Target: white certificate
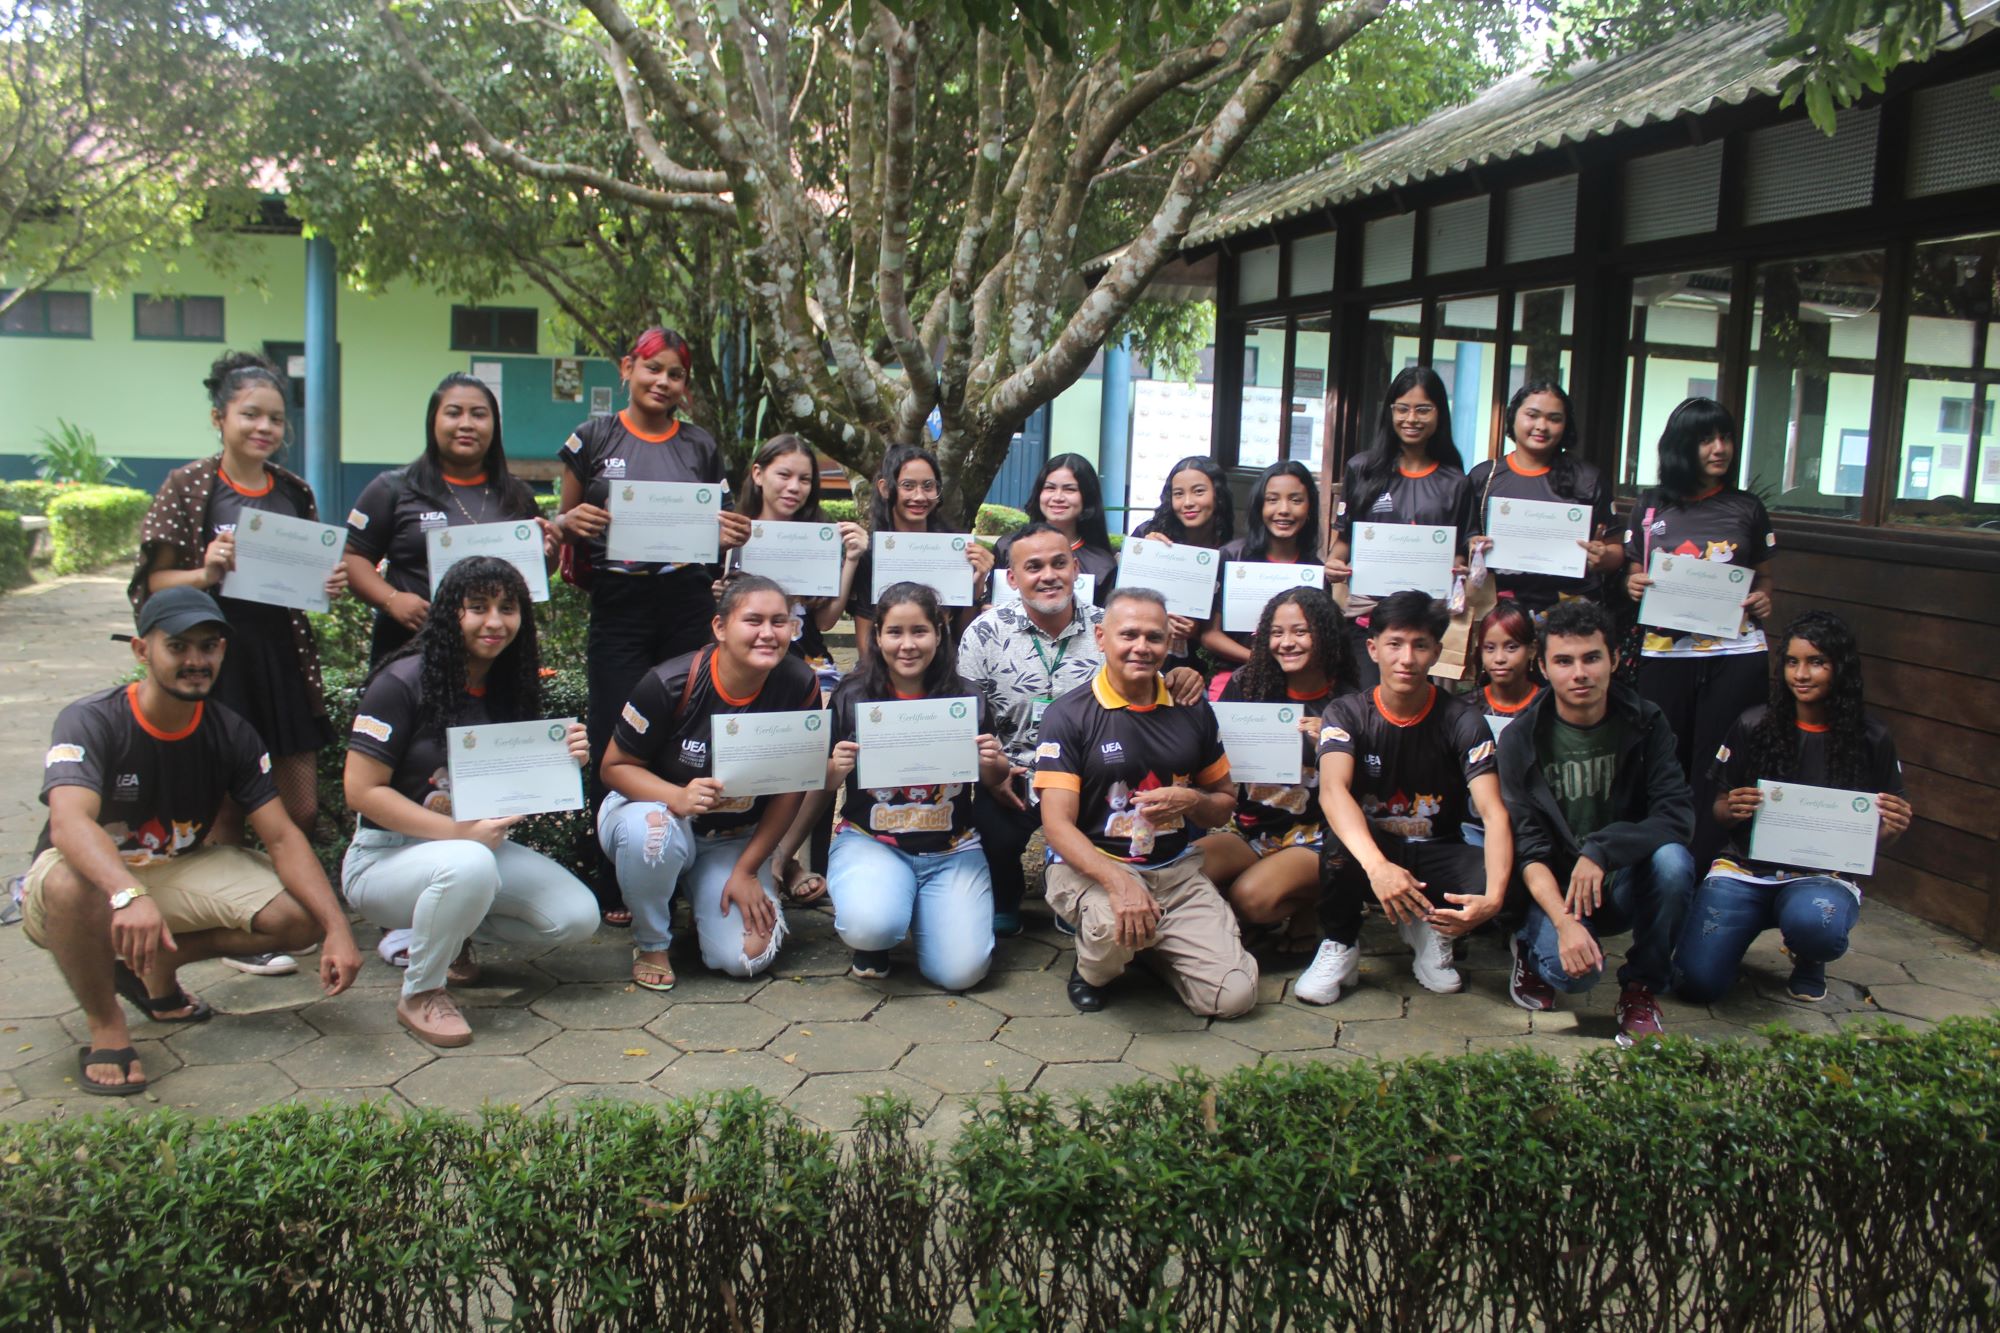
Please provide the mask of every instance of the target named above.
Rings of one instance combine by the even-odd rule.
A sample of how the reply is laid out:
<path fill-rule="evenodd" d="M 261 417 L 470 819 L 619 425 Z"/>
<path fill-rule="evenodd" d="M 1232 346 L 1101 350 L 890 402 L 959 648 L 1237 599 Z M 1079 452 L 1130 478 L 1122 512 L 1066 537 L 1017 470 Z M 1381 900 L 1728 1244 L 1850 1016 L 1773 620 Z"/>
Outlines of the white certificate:
<path fill-rule="evenodd" d="M 1652 580 L 1641 601 L 1638 616 L 1641 625 L 1728 641 L 1742 637 L 1744 614 L 1743 602 L 1749 595 L 1754 578 L 1751 569 L 1729 563 L 1655 552 L 1649 570 Z"/>
<path fill-rule="evenodd" d="M 904 701 L 873 701 L 857 704 L 856 739 L 858 743 L 857 778 L 863 788 L 878 789 L 974 782 L 978 778 L 977 703 L 968 696 Z"/>
<path fill-rule="evenodd" d="M 1254 633 L 1264 610 L 1272 598 L 1295 587 L 1324 587 L 1324 566 L 1316 564 L 1276 564 L 1259 562 L 1231 561 L 1226 564 L 1223 574 L 1223 629 L 1227 632 Z"/>
<path fill-rule="evenodd" d="M 1748 852 L 1752 859 L 1789 867 L 1820 869 L 1865 876 L 1873 872 L 1881 816 L 1874 794 L 1789 783 L 1759 781 L 1762 802 L 1753 819 Z"/>
<path fill-rule="evenodd" d="M 611 520 L 606 536 L 606 557 L 612 561 L 711 564 L 718 559 L 721 486 L 704 483 L 612 481 L 608 509 Z"/>
<path fill-rule="evenodd" d="M 1303 709 L 1296 703 L 1217 702 L 1212 705 L 1229 762 L 1232 780 L 1240 784 L 1274 784 L 1296 787 L 1303 781 L 1304 740 L 1299 725 Z"/>
<path fill-rule="evenodd" d="M 1186 545 L 1172 545 L 1147 539 L 1128 539 L 1123 545 L 1119 567 L 1119 586 L 1149 588 L 1163 594 L 1169 614 L 1204 621 L 1212 614 L 1220 561 L 1216 550 Z"/>
<path fill-rule="evenodd" d="M 1590 537 L 1590 509 L 1587 505 L 1508 499 L 1493 500 L 1488 507 L 1486 534 L 1493 540 L 1493 549 L 1486 554 L 1487 567 L 1500 571 L 1580 578 L 1584 573 L 1588 553 L 1581 544 Z"/>
<path fill-rule="evenodd" d="M 1439 599 L 1450 596 L 1456 529 L 1450 526 L 1409 525 L 1378 522 L 1360 522 L 1354 525 L 1349 560 L 1352 571 L 1350 586 L 1354 592 L 1378 598 L 1407 590 L 1417 590 Z"/>
<path fill-rule="evenodd" d="M 244 514 L 235 528 L 235 565 L 225 578 L 221 591 L 232 598 L 314 612 L 327 612 L 329 604 L 325 583 L 344 558 L 345 528 L 282 515 L 253 510 Z"/>
<path fill-rule="evenodd" d="M 718 715 L 711 730 L 711 771 L 728 797 L 753 797 L 821 789 L 825 785 L 830 732 L 827 709 Z"/>
<path fill-rule="evenodd" d="M 447 729 L 447 759 L 453 819 L 472 820 L 584 809 L 582 770 L 569 750 L 566 735 L 573 719 L 548 719 L 515 723 L 455 727 Z"/>
<path fill-rule="evenodd" d="M 879 604 L 882 593 L 896 582 L 915 582 L 933 588 L 944 606 L 962 607 L 974 605 L 974 572 L 964 553 L 974 538 L 967 534 L 935 533 L 873 533 L 871 603 Z"/>
<path fill-rule="evenodd" d="M 1009 582 L 1008 571 L 1003 568 L 996 568 L 991 578 L 991 589 L 990 604 L 995 607 L 1020 603 L 1022 599 L 1020 591 Z M 1089 605 L 1094 603 L 1095 583 L 1094 575 L 1079 572 L 1075 577 L 1073 590 L 1074 600 L 1083 605 Z"/>
<path fill-rule="evenodd" d="M 550 599 L 542 530 L 538 524 L 524 520 L 432 529 L 425 534 L 431 587 L 433 597 L 446 570 L 460 560 L 475 556 L 490 556 L 510 563 L 524 576 L 532 601 L 544 602 Z"/>
<path fill-rule="evenodd" d="M 738 564 L 745 572 L 772 578 L 792 597 L 805 598 L 830 597 L 839 595 L 845 550 L 837 525 L 829 523 L 770 521 L 754 521 L 751 537 L 740 550 Z"/>

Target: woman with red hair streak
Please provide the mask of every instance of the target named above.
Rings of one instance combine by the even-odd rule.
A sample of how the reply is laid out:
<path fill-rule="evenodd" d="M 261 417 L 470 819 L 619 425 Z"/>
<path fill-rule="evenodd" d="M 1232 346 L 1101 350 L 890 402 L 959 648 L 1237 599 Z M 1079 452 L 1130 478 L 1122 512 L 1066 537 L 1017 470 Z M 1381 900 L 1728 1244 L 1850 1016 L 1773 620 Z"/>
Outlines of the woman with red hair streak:
<path fill-rule="evenodd" d="M 559 451 L 564 468 L 557 526 L 565 546 L 564 577 L 589 591 L 591 610 L 586 655 L 591 773 L 595 776 L 619 712 L 643 675 L 658 664 L 709 644 L 718 566 L 609 560 L 605 549 L 612 484 L 633 481 L 710 484 L 727 493 L 721 448 L 707 431 L 678 415 L 690 400 L 691 349 L 678 333 L 656 327 L 642 332 L 618 365 L 629 392 L 628 406 L 615 415 L 591 418 L 574 431 Z M 608 925 L 631 924 L 606 866 L 593 877 Z M 751 519 L 724 508 L 719 517 L 721 549 L 739 548 L 750 535 Z"/>
<path fill-rule="evenodd" d="M 1473 699 L 1497 741 L 1506 727 L 1538 698 L 1544 687 L 1532 675 L 1538 637 L 1534 621 L 1517 599 L 1503 600 L 1479 622 L 1475 633 L 1479 662 L 1476 678 L 1477 692 Z M 1483 846 L 1483 827 L 1474 813 L 1464 826 L 1465 841 L 1472 846 Z"/>

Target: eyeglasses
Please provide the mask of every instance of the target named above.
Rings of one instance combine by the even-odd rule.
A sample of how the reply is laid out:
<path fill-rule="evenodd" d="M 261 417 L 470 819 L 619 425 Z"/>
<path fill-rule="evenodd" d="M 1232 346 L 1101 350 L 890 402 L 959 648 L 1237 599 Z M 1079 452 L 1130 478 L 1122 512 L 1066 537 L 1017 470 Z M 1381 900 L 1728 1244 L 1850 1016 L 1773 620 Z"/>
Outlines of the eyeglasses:
<path fill-rule="evenodd" d="M 1412 418 L 1418 420 L 1428 420 L 1436 414 L 1436 407 L 1430 404 L 1410 405 L 1397 403 L 1390 406 L 1390 415 L 1395 419 Z"/>
<path fill-rule="evenodd" d="M 902 480 L 897 483 L 897 490 L 906 495 L 913 495 L 920 494 L 933 496 L 939 494 L 939 487 L 937 482 L 932 480 L 920 481 Z"/>

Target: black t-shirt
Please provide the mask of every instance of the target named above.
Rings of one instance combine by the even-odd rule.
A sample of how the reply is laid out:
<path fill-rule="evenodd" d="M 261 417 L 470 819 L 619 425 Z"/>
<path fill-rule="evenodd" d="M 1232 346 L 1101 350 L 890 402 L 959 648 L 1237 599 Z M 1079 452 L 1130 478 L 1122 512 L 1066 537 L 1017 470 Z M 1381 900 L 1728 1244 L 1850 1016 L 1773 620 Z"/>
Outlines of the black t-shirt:
<path fill-rule="evenodd" d="M 1553 468 L 1523 471 L 1517 454 L 1511 453 L 1497 462 L 1483 461 L 1469 473 L 1468 486 L 1475 516 L 1472 526 L 1480 533 L 1489 532 L 1492 506 L 1510 500 L 1573 504 L 1589 507 L 1591 533 L 1610 530 L 1614 520 L 1612 487 L 1607 477 L 1593 465 L 1573 457 L 1574 479 L 1570 494 L 1558 493 L 1552 481 Z M 1532 613 L 1541 614 L 1566 596 L 1599 599 L 1603 576 L 1588 567 L 1580 578 L 1494 571 L 1495 584 L 1502 595 L 1511 596 Z"/>
<path fill-rule="evenodd" d="M 1667 506 L 1657 490 L 1641 496 L 1626 521 L 1625 552 L 1628 565 L 1647 571 L 1653 553 L 1734 563 L 1754 569 L 1766 562 L 1777 540 L 1763 501 L 1747 491 L 1723 488 L 1712 491 L 1698 499 Z M 1739 639 L 1716 641 L 1674 631 L 1647 629 L 1642 649 L 1647 656 L 1677 657 L 1762 652 L 1767 645 L 1761 628 L 1753 623 L 1753 628 Z"/>
<path fill-rule="evenodd" d="M 1317 741 L 1301 732 L 1302 781 L 1295 785 L 1238 783 L 1238 796 L 1234 819 L 1244 837 L 1264 840 L 1269 846 L 1309 846 L 1319 841 L 1324 835 L 1324 815 L 1318 799 Z M 1351 684 L 1337 696 L 1331 688 L 1307 699 L 1287 691 L 1284 700 L 1250 700 L 1240 688 L 1241 672 L 1232 675 L 1219 696 L 1219 702 L 1287 702 L 1297 704 L 1303 712 L 1322 714 L 1335 698 L 1358 691 Z"/>
<path fill-rule="evenodd" d="M 1350 462 L 1343 475 L 1342 497 L 1337 507 L 1333 528 L 1338 537 L 1351 545 L 1355 521 L 1431 526 L 1453 526 L 1456 530 L 1456 549 L 1464 551 L 1471 510 L 1471 490 L 1464 472 L 1435 463 L 1416 475 L 1393 468 L 1384 486 L 1372 496 L 1361 496 L 1362 482 L 1357 462 Z"/>
<path fill-rule="evenodd" d="M 978 836 L 971 819 L 976 782 L 905 788 L 866 789 L 859 785 L 858 769 L 846 779 L 842 820 L 869 836 L 914 856 L 941 853 L 972 845 Z M 858 674 L 842 681 L 831 694 L 834 743 L 857 740 L 858 716 L 870 706 L 865 679 Z M 990 709 L 969 684 L 963 693 L 976 701 L 979 734 L 993 733 Z"/>
<path fill-rule="evenodd" d="M 452 808 L 444 729 L 424 726 L 434 709 L 426 710 L 421 687 L 422 657 L 414 655 L 394 660 L 375 674 L 360 700 L 349 738 L 349 748 L 391 767 L 390 787 L 425 809 L 451 816 Z M 456 726 L 474 726 L 496 721 L 486 710 L 482 697 L 468 692 L 459 702 Z M 364 816 L 359 820 L 363 828 L 381 828 Z"/>
<path fill-rule="evenodd" d="M 706 647 L 666 661 L 643 676 L 620 715 L 612 736 L 619 748 L 668 782 L 683 786 L 700 777 L 712 776 L 711 737 L 713 718 L 740 714 L 796 711 L 820 707 L 821 695 L 815 671 L 801 659 L 788 655 L 774 668 L 759 691 L 747 700 L 731 700 L 717 685 L 711 667 L 716 648 Z M 703 835 L 745 830 L 757 822 L 771 797 L 732 797 L 725 794 L 710 813 L 695 818 L 694 829 Z"/>
<path fill-rule="evenodd" d="M 1221 571 L 1212 600 L 1209 622 L 1222 629 L 1225 590 L 1229 564 L 1241 562 L 1258 563 L 1276 563 L 1266 556 L 1253 561 L 1244 554 L 1248 539 L 1240 537 L 1232 540 L 1219 549 Z M 1248 631 L 1224 631 L 1227 637 L 1246 649 L 1252 646 L 1255 633 Z"/>
<path fill-rule="evenodd" d="M 583 486 L 583 502 L 608 510 L 612 483 L 630 481 L 716 484 L 726 497 L 728 490 L 720 447 L 706 430 L 690 422 L 676 421 L 666 435 L 648 436 L 633 431 L 623 412 L 586 421 L 564 442 L 559 455 L 563 463 Z M 596 571 L 631 574 L 671 573 L 712 582 L 712 567 L 607 561 L 603 538 L 583 541 Z"/>
<path fill-rule="evenodd" d="M 170 736 L 144 720 L 139 710 L 140 685 L 136 682 L 96 692 L 65 707 L 57 718 L 45 757 L 41 801 L 59 786 L 83 786 L 98 792 L 101 802 L 98 820 L 129 865 L 145 865 L 199 848 L 207 837 L 225 796 L 234 798 L 247 815 L 277 797 L 267 750 L 250 724 L 219 702 L 200 702 L 191 726 Z M 36 848 L 37 856 L 53 844 L 46 821 Z"/>
<path fill-rule="evenodd" d="M 1168 864 L 1188 852 L 1191 836 L 1184 816 L 1157 830 L 1130 807 L 1131 794 L 1167 786 L 1204 786 L 1227 777 L 1229 767 L 1213 711 L 1204 704 L 1176 706 L 1161 682 L 1154 703 L 1142 708 L 1130 705 L 1112 688 L 1102 670 L 1091 680 L 1049 705 L 1041 724 L 1034 785 L 1038 790 L 1063 789 L 1079 793 L 1078 826 L 1100 850 L 1117 860 L 1149 867 Z"/>
<path fill-rule="evenodd" d="M 1732 725 L 1708 769 L 1708 779 L 1717 792 L 1755 785 L 1761 779 L 1824 787 L 1835 786 L 1828 775 L 1828 732 L 1799 727 L 1795 771 L 1783 774 L 1757 772 L 1752 756 L 1752 740 L 1767 711 L 1767 705 L 1757 705 L 1745 711 Z M 1863 768 L 1858 790 L 1905 796 L 1903 773 L 1889 729 L 1873 716 L 1864 717 Z M 1731 828 L 1724 860 L 1717 862 L 1719 869 L 1727 862 L 1751 876 L 1783 878 L 1832 874 L 1826 870 L 1796 869 L 1750 859 L 1748 850 L 1755 818 Z"/>
<path fill-rule="evenodd" d="M 1326 710 L 1318 751 L 1320 758 L 1340 752 L 1354 756 L 1353 795 L 1378 836 L 1405 841 L 1460 841 L 1471 809 L 1468 786 L 1475 777 L 1496 772 L 1497 746 L 1482 714 L 1469 703 L 1431 686 L 1429 703 L 1415 721 L 1403 725 L 1389 718 L 1380 705 L 1380 689 L 1337 698 Z"/>
<path fill-rule="evenodd" d="M 423 494 L 411 483 L 407 468 L 382 472 L 368 483 L 348 515 L 346 549 L 373 562 L 389 559 L 383 577 L 397 591 L 430 598 L 427 533 L 438 528 L 474 525 L 535 516 L 535 507 L 523 484 L 509 477 L 510 493 L 501 493 L 485 482 L 461 484 L 445 478 L 447 493 L 442 501 Z"/>
<path fill-rule="evenodd" d="M 877 608 L 873 586 L 872 557 L 872 538 L 870 548 L 863 551 L 857 564 L 846 608 L 848 615 L 860 619 L 874 620 Z M 990 599 L 990 575 L 984 579 L 973 577 L 973 607 L 983 607 Z M 952 624 L 954 637 L 957 633 L 955 617 L 967 608 L 946 607 L 948 622 Z M 996 559 L 995 569 L 1004 569 L 1004 563 Z"/>

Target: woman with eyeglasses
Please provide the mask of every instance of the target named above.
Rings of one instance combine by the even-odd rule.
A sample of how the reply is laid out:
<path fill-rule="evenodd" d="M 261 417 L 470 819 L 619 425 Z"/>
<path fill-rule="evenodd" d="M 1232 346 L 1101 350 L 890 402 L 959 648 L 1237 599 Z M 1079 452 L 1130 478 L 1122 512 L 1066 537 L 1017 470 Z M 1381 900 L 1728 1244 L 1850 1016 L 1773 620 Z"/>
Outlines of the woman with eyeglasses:
<path fill-rule="evenodd" d="M 898 445 L 888 449 L 875 482 L 870 526 L 873 534 L 949 532 L 953 529 L 941 510 L 941 470 L 934 454 L 917 445 Z M 875 612 L 871 550 L 863 554 L 854 576 L 848 609 L 854 621 L 858 659 L 865 661 L 874 648 Z M 993 552 L 979 541 L 967 541 L 965 556 L 974 573 L 974 606 L 955 610 L 953 635 L 961 633 L 978 610 L 996 561 Z"/>

